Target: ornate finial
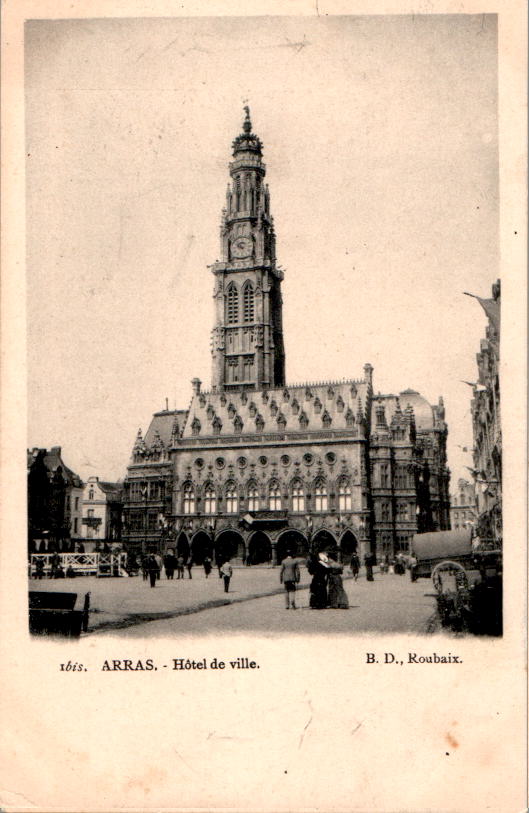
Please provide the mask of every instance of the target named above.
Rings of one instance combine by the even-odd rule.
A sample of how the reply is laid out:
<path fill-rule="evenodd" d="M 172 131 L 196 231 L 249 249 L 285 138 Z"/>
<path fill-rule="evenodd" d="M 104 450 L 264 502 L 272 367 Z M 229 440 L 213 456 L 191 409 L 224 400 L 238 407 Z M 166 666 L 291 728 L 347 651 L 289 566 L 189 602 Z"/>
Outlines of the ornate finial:
<path fill-rule="evenodd" d="M 250 118 L 250 110 L 248 106 L 244 106 L 245 116 L 245 120 L 243 124 L 243 128 L 245 133 L 250 134 L 252 129 L 252 124 Z"/>

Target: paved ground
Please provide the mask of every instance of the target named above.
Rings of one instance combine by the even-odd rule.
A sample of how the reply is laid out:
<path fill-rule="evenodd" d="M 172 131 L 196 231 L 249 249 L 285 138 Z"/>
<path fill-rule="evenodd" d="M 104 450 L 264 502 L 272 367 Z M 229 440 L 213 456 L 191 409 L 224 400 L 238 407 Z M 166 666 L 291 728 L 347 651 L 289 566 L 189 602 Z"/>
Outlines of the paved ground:
<path fill-rule="evenodd" d="M 357 583 L 350 576 L 343 581 L 351 603 L 349 610 L 310 610 L 308 585 L 311 577 L 302 566 L 297 611 L 284 610 L 284 594 L 279 582 L 279 569 L 264 567 L 235 568 L 229 594 L 223 593 L 223 583 L 214 570 L 206 581 L 202 568 L 194 568 L 193 579 L 169 581 L 162 577 L 153 590 L 141 577 L 98 579 L 94 577 L 79 577 L 75 579 L 30 581 L 30 589 L 77 592 L 81 598 L 88 589 L 91 594 L 90 633 L 99 635 L 119 631 L 121 635 L 140 637 L 194 634 L 222 631 L 255 631 L 272 637 L 282 632 L 354 633 L 431 632 L 436 628 L 434 620 L 435 606 L 431 583 L 424 579 L 412 584 L 407 576 L 375 573 L 375 582 L 367 582 L 363 571 Z"/>
<path fill-rule="evenodd" d="M 231 631 L 248 632 L 254 631 L 266 637 L 275 637 L 283 632 L 348 634 L 377 632 L 382 633 L 405 632 L 424 634 L 435 630 L 435 601 L 431 595 L 425 595 L 430 588 L 430 583 L 425 581 L 412 584 L 408 579 L 390 574 L 376 577 L 374 582 L 346 580 L 345 585 L 350 604 L 349 610 L 310 610 L 309 605 L 309 592 L 307 588 L 297 591 L 299 609 L 285 611 L 283 593 L 206 610 L 201 612 L 126 628 L 122 633 L 128 637 L 159 636 L 171 636 L 191 634 L 202 634 Z"/>

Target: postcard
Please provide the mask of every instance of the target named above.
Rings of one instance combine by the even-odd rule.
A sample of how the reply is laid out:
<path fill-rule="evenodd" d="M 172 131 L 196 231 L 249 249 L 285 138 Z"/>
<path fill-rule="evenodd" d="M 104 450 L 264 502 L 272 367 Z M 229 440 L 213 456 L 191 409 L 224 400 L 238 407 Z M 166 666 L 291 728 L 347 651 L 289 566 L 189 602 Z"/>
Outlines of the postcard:
<path fill-rule="evenodd" d="M 517 811 L 526 808 L 526 358 L 526 145 L 520 138 L 527 59 L 521 3 L 444 3 L 283 3 L 87 3 L 58 1 L 4 6 L 2 564 L 3 775 L 0 805 L 7 811 L 220 810 L 253 811 Z"/>

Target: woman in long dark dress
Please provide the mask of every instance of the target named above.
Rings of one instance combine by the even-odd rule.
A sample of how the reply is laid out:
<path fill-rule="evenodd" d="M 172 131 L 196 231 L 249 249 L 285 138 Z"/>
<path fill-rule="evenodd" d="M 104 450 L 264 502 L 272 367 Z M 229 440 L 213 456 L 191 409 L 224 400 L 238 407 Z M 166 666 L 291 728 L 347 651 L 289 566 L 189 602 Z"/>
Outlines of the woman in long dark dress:
<path fill-rule="evenodd" d="M 321 553 L 319 557 L 311 556 L 307 562 L 307 566 L 309 573 L 312 577 L 310 588 L 310 607 L 314 609 L 325 609 L 328 603 L 327 590 L 328 567 Z"/>
<path fill-rule="evenodd" d="M 342 566 L 335 562 L 331 561 L 329 563 L 328 588 L 328 600 L 330 608 L 341 609 L 348 609 L 349 605 L 348 598 L 343 586 L 342 576 L 343 570 Z"/>

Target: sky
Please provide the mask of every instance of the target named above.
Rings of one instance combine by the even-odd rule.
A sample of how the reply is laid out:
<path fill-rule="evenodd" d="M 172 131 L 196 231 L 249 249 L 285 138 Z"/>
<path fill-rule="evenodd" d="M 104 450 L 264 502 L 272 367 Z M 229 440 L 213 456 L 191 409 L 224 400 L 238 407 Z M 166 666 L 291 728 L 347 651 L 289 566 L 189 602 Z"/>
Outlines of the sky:
<path fill-rule="evenodd" d="M 124 478 L 138 427 L 146 431 L 154 410 L 189 406 L 192 377 L 210 386 L 213 277 L 208 268 L 219 256 L 219 231 L 233 138 L 241 132 L 244 104 L 250 104 L 254 132 L 262 139 L 276 230 L 278 261 L 284 270 L 283 307 L 287 383 L 361 377 L 366 361 L 374 366 L 374 392 L 395 393 L 412 387 L 433 403 L 444 395 L 452 485 L 470 473 L 472 437 L 469 382 L 477 380 L 476 355 L 488 321 L 477 301 L 463 295 L 466 290 L 487 298 L 498 275 L 498 173 L 496 17 L 489 15 L 419 15 L 395 17 L 270 17 L 31 21 L 26 24 L 27 268 L 28 447 L 61 445 L 65 463 L 81 477 Z"/>

